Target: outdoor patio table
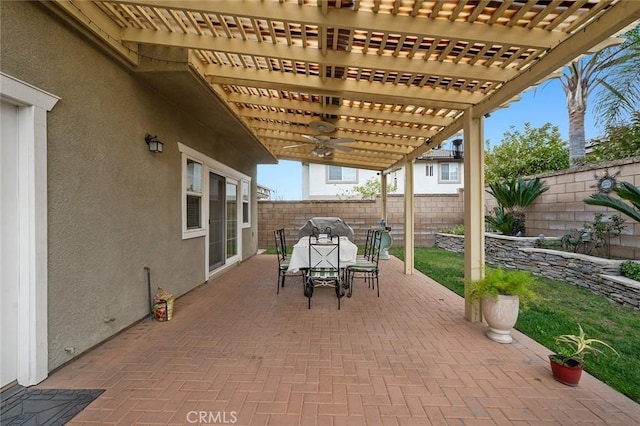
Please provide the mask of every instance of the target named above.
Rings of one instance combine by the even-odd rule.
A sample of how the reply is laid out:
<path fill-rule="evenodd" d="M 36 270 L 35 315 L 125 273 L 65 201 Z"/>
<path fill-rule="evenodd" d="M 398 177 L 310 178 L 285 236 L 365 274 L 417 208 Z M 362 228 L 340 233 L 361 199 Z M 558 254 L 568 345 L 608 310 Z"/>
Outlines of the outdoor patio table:
<path fill-rule="evenodd" d="M 293 246 L 293 250 L 290 259 L 288 272 L 297 272 L 301 269 L 306 269 L 309 265 L 309 236 L 304 236 Z M 343 268 L 356 263 L 356 259 L 358 247 L 345 236 L 340 236 L 340 267 Z"/>

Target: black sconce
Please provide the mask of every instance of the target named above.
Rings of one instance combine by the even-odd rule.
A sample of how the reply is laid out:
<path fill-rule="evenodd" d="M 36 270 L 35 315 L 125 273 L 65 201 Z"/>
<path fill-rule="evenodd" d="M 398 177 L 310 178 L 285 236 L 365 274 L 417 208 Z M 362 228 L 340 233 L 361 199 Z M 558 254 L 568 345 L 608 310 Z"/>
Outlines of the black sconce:
<path fill-rule="evenodd" d="M 459 159 L 463 158 L 463 154 L 462 147 L 463 140 L 461 139 L 456 139 L 452 141 L 453 147 L 453 158 L 458 159 Z"/>
<path fill-rule="evenodd" d="M 158 138 L 157 140 L 157 136 L 153 136 L 149 134 L 146 134 L 145 139 L 145 141 L 148 145 L 149 151 L 156 153 L 160 153 L 163 152 L 163 142 L 161 142 Z"/>

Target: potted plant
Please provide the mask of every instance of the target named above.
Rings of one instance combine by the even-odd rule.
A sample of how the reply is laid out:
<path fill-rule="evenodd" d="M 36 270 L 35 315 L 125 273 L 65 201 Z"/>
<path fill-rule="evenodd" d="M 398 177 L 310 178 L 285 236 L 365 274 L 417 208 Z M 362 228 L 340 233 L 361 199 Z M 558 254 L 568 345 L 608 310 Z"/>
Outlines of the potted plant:
<path fill-rule="evenodd" d="M 488 269 L 483 279 L 468 283 L 466 290 L 466 297 L 471 302 L 480 301 L 482 315 L 490 327 L 486 333 L 487 337 L 494 341 L 501 343 L 512 343 L 511 331 L 517 320 L 520 307 L 526 308 L 527 304 L 536 297 L 530 286 L 536 282 L 536 278 L 528 271 L 498 269 Z"/>
<path fill-rule="evenodd" d="M 583 369 L 585 355 L 591 354 L 595 357 L 599 355 L 606 355 L 605 350 L 609 350 L 619 356 L 618 352 L 606 342 L 597 339 L 587 338 L 581 326 L 579 324 L 579 335 L 568 334 L 555 337 L 556 342 L 562 345 L 558 353 L 549 355 L 551 369 L 554 378 L 561 383 L 574 387 L 578 385 Z"/>

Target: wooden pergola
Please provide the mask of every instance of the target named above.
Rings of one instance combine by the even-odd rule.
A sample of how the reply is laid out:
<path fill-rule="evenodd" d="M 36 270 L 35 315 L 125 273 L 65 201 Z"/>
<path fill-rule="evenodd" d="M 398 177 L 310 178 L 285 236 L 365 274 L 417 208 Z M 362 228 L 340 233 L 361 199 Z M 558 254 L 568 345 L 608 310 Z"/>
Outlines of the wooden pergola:
<path fill-rule="evenodd" d="M 640 1 L 623 0 L 255 0 L 169 0 L 101 1 L 55 0 L 46 4 L 91 32 L 95 38 L 128 66 L 141 72 L 169 75 L 174 67 L 186 67 L 202 81 L 202 89 L 214 93 L 273 158 L 376 170 L 381 172 L 384 189 L 388 172 L 405 166 L 405 208 L 406 274 L 413 272 L 413 160 L 464 131 L 465 273 L 467 280 L 481 277 L 484 263 L 483 198 L 483 117 L 517 98 L 521 92 L 544 81 L 574 59 L 616 42 L 616 36 L 640 19 Z M 466 318 L 477 320 L 481 316 L 477 310 L 469 305 Z M 383 210 L 387 202 L 383 193 Z"/>

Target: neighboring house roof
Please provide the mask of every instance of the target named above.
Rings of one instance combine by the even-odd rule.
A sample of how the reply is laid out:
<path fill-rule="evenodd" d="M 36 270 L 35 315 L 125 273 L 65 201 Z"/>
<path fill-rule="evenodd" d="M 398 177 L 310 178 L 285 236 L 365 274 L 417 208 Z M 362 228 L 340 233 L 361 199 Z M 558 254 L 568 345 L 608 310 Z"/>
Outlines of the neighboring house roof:
<path fill-rule="evenodd" d="M 452 150 L 444 149 L 440 149 L 436 150 L 432 150 L 424 154 L 417 158 L 417 160 L 434 161 L 438 161 L 447 160 L 453 162 L 463 162 L 463 158 L 456 159 Z"/>

